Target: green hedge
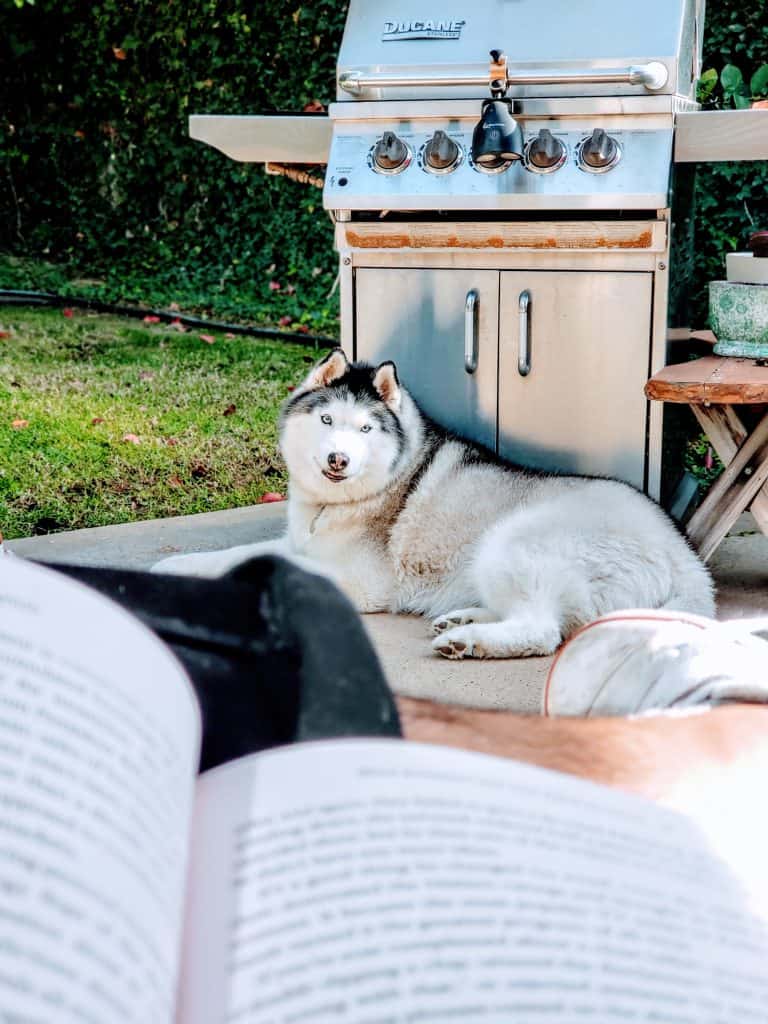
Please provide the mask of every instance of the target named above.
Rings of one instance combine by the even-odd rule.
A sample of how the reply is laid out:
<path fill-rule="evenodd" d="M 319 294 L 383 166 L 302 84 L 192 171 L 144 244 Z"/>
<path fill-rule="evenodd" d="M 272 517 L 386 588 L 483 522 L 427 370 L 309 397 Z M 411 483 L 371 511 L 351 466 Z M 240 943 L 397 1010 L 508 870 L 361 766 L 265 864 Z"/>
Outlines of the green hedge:
<path fill-rule="evenodd" d="M 190 112 L 235 113 L 301 109 L 315 99 L 325 105 L 332 99 L 336 56 L 347 5 L 328 0 L 307 4 L 245 0 L 132 0 L 97 0 L 89 5 L 68 0 L 0 0 L 0 165 L 0 249 L 30 262 L 2 262 L 0 284 L 43 286 L 58 283 L 59 267 L 82 279 L 76 287 L 114 298 L 180 304 L 223 314 L 273 320 L 286 315 L 329 330 L 336 315 L 335 296 L 329 297 L 335 274 L 331 229 L 318 191 L 265 176 L 262 167 L 238 164 L 186 136 L 186 119 Z M 705 281 L 722 275 L 723 253 L 744 244 L 753 224 L 768 227 L 768 164 L 703 167 L 699 175 L 694 300 L 700 324 L 705 316 Z M 705 68 L 737 63 L 747 78 L 768 57 L 768 9 L 763 0 L 709 0 Z M 709 102 L 722 103 L 719 89 Z M 41 269 L 40 259 L 55 266 Z"/>
<path fill-rule="evenodd" d="M 301 109 L 314 99 L 326 105 L 333 97 L 336 58 L 346 9 L 334 0 L 313 0 L 311 5 L 245 0 L 132 0 L 98 0 L 90 4 L 68 0 L 41 0 L 19 7 L 10 0 L 0 0 L 0 81 L 7 92 L 0 102 L 0 245 L 7 252 L 63 263 L 90 279 L 106 278 L 106 290 L 114 297 L 178 302 L 231 315 L 304 318 L 324 328 L 335 314 L 334 303 L 327 298 L 335 277 L 331 224 L 322 210 L 320 191 L 266 176 L 261 166 L 240 164 L 187 137 L 187 116 L 192 112 L 237 113 Z M 22 268 L 5 265 L 5 278 L 17 280 Z M 32 285 L 36 269 L 23 281 Z"/>

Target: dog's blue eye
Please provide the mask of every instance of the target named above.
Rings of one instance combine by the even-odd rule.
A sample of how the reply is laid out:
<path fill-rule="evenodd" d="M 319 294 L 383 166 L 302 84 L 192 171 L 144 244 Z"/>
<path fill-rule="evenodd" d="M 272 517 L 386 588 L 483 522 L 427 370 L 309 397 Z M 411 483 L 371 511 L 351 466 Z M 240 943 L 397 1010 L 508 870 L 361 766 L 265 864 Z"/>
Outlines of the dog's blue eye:
<path fill-rule="evenodd" d="M 321 416 L 321 422 L 326 425 L 332 425 L 332 417 L 326 413 Z"/>
<path fill-rule="evenodd" d="M 371 431 L 372 428 L 370 424 L 365 424 L 360 428 L 362 432 L 367 433 Z"/>

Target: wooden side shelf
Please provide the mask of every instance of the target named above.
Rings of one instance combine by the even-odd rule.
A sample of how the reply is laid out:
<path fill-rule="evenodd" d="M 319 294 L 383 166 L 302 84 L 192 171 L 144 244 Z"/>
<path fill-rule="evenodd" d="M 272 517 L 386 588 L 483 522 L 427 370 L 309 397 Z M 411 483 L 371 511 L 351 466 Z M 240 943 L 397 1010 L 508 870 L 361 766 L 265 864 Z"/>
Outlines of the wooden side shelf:
<path fill-rule="evenodd" d="M 762 531 L 768 535 L 768 413 L 764 414 L 750 432 L 733 407 L 737 405 L 768 405 L 768 366 L 753 360 L 714 356 L 707 356 L 686 363 L 666 366 L 648 381 L 645 391 L 648 399 L 688 405 L 726 468 L 688 524 L 687 529 L 689 539 L 704 560 L 708 560 L 743 510 L 749 507 Z"/>
<path fill-rule="evenodd" d="M 768 366 L 756 361 L 738 358 L 721 357 L 713 355 L 683 363 L 665 367 L 649 380 L 645 390 L 647 397 L 652 400 L 677 403 L 698 404 L 759 404 L 768 403 Z"/>

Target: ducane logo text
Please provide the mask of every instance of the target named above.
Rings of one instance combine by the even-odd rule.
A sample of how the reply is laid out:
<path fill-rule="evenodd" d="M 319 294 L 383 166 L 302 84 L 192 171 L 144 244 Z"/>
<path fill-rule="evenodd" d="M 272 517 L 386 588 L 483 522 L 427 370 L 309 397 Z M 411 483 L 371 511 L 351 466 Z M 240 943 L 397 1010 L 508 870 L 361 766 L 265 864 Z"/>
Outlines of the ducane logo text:
<path fill-rule="evenodd" d="M 382 41 L 406 40 L 411 39 L 459 39 L 465 20 L 453 20 L 449 19 L 431 20 L 396 21 L 385 21 Z"/>

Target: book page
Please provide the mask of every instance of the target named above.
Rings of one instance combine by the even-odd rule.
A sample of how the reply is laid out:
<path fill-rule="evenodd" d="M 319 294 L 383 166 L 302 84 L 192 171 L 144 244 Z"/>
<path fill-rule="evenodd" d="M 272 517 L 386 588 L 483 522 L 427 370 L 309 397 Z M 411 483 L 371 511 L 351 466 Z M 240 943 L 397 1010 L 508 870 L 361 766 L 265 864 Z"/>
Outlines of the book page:
<path fill-rule="evenodd" d="M 199 779 L 180 999 L 179 1024 L 415 1024 L 428 1021 L 493 1022 L 653 1021 L 680 1024 L 763 1024 L 768 1003 L 768 931 L 738 880 L 687 819 L 637 798 L 568 776 L 481 755 L 398 741 L 346 741 L 288 748 L 249 757 L 206 773 Z"/>
<path fill-rule="evenodd" d="M 173 1020 L 190 818 L 199 747 L 199 714 L 193 692 L 180 665 L 158 639 L 125 611 L 80 584 L 28 562 L 8 558 L 0 562 L 0 1019 L 17 1024 L 129 1024 L 160 1024 Z"/>

